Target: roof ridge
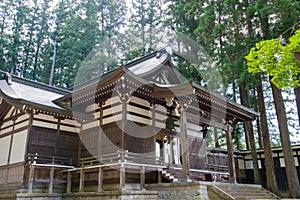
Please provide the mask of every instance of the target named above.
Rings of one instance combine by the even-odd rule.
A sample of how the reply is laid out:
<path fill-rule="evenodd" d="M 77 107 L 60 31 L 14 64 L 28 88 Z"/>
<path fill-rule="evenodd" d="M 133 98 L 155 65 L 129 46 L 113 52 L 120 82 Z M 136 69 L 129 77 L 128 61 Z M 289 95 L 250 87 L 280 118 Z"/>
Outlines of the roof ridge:
<path fill-rule="evenodd" d="M 108 71 L 101 75 L 99 75 L 89 80 L 83 82 L 79 84 L 72 88 L 74 90 L 81 88 L 90 84 L 90 83 L 94 83 L 96 81 L 100 80 L 118 69 L 119 68 L 123 66 L 128 69 L 133 66 L 137 64 L 138 63 L 140 63 L 155 56 L 160 58 L 161 54 L 158 55 L 158 53 L 167 53 L 167 52 L 163 47 L 162 49 L 156 50 L 151 53 L 149 53 L 143 56 L 128 62 L 129 63 L 119 65 L 119 66 L 112 69 Z"/>
<path fill-rule="evenodd" d="M 56 93 L 63 95 L 64 95 L 71 92 L 70 91 L 65 89 L 60 88 L 53 86 L 40 82 L 35 81 L 27 78 L 17 76 L 8 72 L 2 71 L 4 70 L 0 70 L 0 73 L 5 75 L 3 76 L 5 77 L 7 73 L 12 77 L 12 81 L 15 82 L 23 84 L 45 90 Z"/>
<path fill-rule="evenodd" d="M 125 65 L 126 68 L 129 68 L 133 66 L 137 63 L 143 62 L 144 61 L 150 58 L 154 57 L 154 55 L 158 57 L 159 56 L 161 56 L 157 54 L 163 52 L 168 52 L 164 49 L 159 49 L 161 50 L 156 50 L 151 53 L 145 55 L 139 58 L 133 60 L 126 64 Z"/>

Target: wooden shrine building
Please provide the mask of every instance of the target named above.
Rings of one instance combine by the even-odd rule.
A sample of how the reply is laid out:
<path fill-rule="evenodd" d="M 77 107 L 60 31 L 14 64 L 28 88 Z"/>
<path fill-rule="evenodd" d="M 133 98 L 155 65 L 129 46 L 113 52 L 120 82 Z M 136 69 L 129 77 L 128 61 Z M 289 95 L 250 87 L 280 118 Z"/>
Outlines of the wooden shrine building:
<path fill-rule="evenodd" d="M 204 180 L 210 181 L 237 182 L 237 168 L 233 153 L 231 133 L 238 122 L 255 120 L 257 113 L 252 111 L 198 85 L 193 82 L 185 82 L 175 68 L 169 55 L 164 49 L 145 56 L 76 87 L 73 91 L 63 90 L 43 84 L 6 74 L 0 82 L 0 187 L 6 191 L 12 190 L 30 193 L 39 192 L 65 192 L 144 189 L 145 184 L 176 181 L 185 182 Z M 223 161 L 218 164 L 211 162 L 209 158 L 210 154 L 206 147 L 206 137 L 209 127 L 215 127 L 226 132 L 227 152 L 218 157 Z"/>

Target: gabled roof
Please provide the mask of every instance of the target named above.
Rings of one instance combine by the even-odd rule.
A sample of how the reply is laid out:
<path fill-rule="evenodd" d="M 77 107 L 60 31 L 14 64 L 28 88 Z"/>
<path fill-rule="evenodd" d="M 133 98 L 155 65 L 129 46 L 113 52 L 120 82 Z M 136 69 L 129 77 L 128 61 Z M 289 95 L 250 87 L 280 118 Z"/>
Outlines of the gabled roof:
<path fill-rule="evenodd" d="M 163 49 L 146 55 L 133 61 L 118 67 L 105 73 L 90 80 L 88 80 L 80 84 L 74 86 L 73 91 L 77 91 L 90 85 L 96 84 L 97 83 L 101 80 L 106 79 L 108 76 L 110 80 L 113 75 L 111 74 L 116 74 L 116 71 L 120 71 L 120 68 L 129 69 L 127 70 L 133 73 L 133 74 L 137 76 L 145 79 L 150 82 L 149 78 L 153 75 L 158 75 L 158 71 L 162 69 L 162 67 L 167 66 L 174 69 L 174 67 L 171 61 L 171 59 L 170 54 L 165 50 Z M 172 71 L 175 73 L 172 78 L 174 79 L 173 82 L 177 84 L 185 82 L 184 78 L 175 70 Z M 155 82 L 154 80 L 151 81 Z"/>
<path fill-rule="evenodd" d="M 54 103 L 60 104 L 63 102 L 70 102 L 73 96 L 77 96 L 81 93 L 85 93 L 88 91 L 95 92 L 96 87 L 108 85 L 113 82 L 117 81 L 122 75 L 126 74 L 138 80 L 140 83 L 149 85 L 154 83 L 167 84 L 180 84 L 185 82 L 184 78 L 175 70 L 173 65 L 169 53 L 163 49 L 146 55 L 140 58 L 107 72 L 99 76 L 87 81 L 77 85 L 73 88 L 73 92 L 55 100 Z M 162 82 L 154 79 L 159 77 Z M 168 73 L 168 76 L 164 75 Z"/>
<path fill-rule="evenodd" d="M 64 104 L 64 101 L 71 99 L 74 93 L 82 90 L 84 92 L 88 88 L 94 85 L 98 85 L 100 83 L 106 84 L 114 80 L 114 77 L 118 77 L 123 74 L 131 72 L 138 77 L 145 77 L 156 73 L 163 65 L 171 65 L 169 53 L 162 51 L 157 51 L 142 57 L 108 72 L 99 77 L 95 78 L 75 87 L 73 91 L 66 90 L 47 85 L 47 84 L 37 82 L 9 74 L 11 84 L 6 80 L 0 80 L 0 95 L 9 103 L 18 107 L 30 106 L 36 109 L 47 110 L 50 112 L 54 112 L 70 116 L 72 116 L 72 110 L 68 109 Z M 176 73 L 175 79 L 179 82 L 183 80 Z M 0 74 L 6 75 L 9 73 L 0 70 Z"/>
<path fill-rule="evenodd" d="M 58 90 L 54 91 L 52 90 L 48 87 L 40 87 L 41 85 L 37 83 L 38 84 L 32 84 L 30 85 L 26 84 L 23 80 L 23 83 L 18 82 L 16 77 L 14 77 L 14 79 L 13 84 L 9 85 L 6 80 L 0 80 L 0 83 L 1 93 L 12 101 L 21 101 L 30 103 L 37 104 L 44 106 L 51 107 L 59 109 L 64 109 L 53 103 L 53 99 L 54 100 L 63 96 L 69 93 L 70 92 L 63 92 Z"/>
<path fill-rule="evenodd" d="M 2 98 L 7 102 L 12 105 L 21 109 L 28 107 L 47 111 L 52 112 L 56 112 L 59 116 L 59 114 L 64 115 L 71 117 L 72 115 L 71 111 L 64 108 L 52 102 L 56 99 L 66 95 L 70 93 L 70 91 L 65 90 L 27 79 L 18 77 L 13 75 L 10 75 L 2 71 L 0 73 L 5 73 L 6 79 L 4 80 L 0 80 L 0 93 Z"/>

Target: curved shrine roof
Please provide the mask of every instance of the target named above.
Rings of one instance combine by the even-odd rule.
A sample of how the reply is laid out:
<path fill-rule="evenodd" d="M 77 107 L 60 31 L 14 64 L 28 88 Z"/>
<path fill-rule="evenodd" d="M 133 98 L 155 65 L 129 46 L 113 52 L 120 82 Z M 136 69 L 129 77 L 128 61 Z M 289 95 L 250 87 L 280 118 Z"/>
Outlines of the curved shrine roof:
<path fill-rule="evenodd" d="M 142 84 L 147 85 L 152 88 L 152 95 L 163 98 L 169 95 L 172 95 L 172 91 L 176 91 L 183 95 L 195 94 L 196 92 L 201 98 L 208 99 L 212 99 L 220 104 L 227 104 L 227 110 L 233 114 L 240 114 L 238 118 L 245 120 L 255 119 L 255 117 L 259 115 L 255 112 L 245 107 L 230 101 L 218 94 L 208 90 L 192 82 L 185 82 L 178 72 L 174 68 L 169 55 L 165 50 L 161 50 L 148 55 L 106 73 L 101 76 L 84 83 L 75 88 L 73 92 L 56 88 L 45 84 L 39 83 L 29 80 L 12 76 L 12 84 L 8 84 L 8 80 L 0 80 L 0 92 L 5 99 L 10 103 L 28 104 L 41 109 L 47 109 L 66 114 L 71 115 L 72 111 L 61 105 L 64 103 L 72 101 L 72 93 L 79 93 L 83 95 L 90 89 L 101 88 L 113 83 L 125 74 L 134 80 Z"/>

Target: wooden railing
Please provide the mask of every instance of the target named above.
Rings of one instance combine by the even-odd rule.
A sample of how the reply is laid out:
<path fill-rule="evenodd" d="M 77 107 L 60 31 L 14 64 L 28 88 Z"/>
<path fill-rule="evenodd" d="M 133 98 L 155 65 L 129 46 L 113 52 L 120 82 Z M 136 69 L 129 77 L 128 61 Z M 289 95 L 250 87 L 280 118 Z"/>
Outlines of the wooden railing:
<path fill-rule="evenodd" d="M 143 153 L 136 153 L 130 152 L 126 151 L 118 151 L 115 153 L 107 154 L 94 157 L 81 158 L 80 161 L 80 166 L 90 166 L 102 164 L 107 164 L 124 162 L 131 163 L 144 164 L 159 165 L 163 165 L 163 159 L 162 157 L 158 157 L 154 155 L 151 155 Z"/>
<path fill-rule="evenodd" d="M 163 165 L 163 159 L 162 157 L 158 157 L 154 155 L 145 154 L 143 153 L 139 153 L 125 152 L 124 155 L 126 161 L 129 162 L 143 164 L 150 164 Z"/>
<path fill-rule="evenodd" d="M 38 153 L 32 154 L 34 153 L 28 153 L 27 156 L 26 161 L 27 159 L 28 164 L 48 164 L 56 164 L 60 165 L 75 166 L 77 165 L 77 159 L 65 157 L 54 156 L 44 155 L 39 155 Z"/>
<path fill-rule="evenodd" d="M 28 193 L 32 193 L 33 191 L 33 185 L 36 184 L 41 184 L 48 183 L 48 193 L 52 193 L 54 185 L 58 184 L 62 184 L 66 182 L 62 180 L 58 180 L 57 177 L 55 179 L 55 170 L 61 171 L 63 170 L 70 169 L 74 169 L 74 167 L 75 159 L 63 157 L 51 156 L 39 155 L 38 153 L 32 154 L 29 153 L 26 157 L 26 160 L 29 166 L 28 185 Z M 39 173 L 40 169 L 49 171 L 49 176 L 45 176 L 43 173 Z M 38 172 L 36 173 L 35 171 L 37 168 Z"/>
<path fill-rule="evenodd" d="M 215 164 L 211 164 L 207 163 L 206 165 L 206 169 L 208 170 L 220 172 L 228 172 L 229 170 L 228 166 Z"/>
<path fill-rule="evenodd" d="M 80 158 L 80 166 L 90 166 L 97 165 L 105 163 L 106 164 L 114 163 L 118 163 L 121 159 L 120 153 L 118 152 L 116 153 L 114 153 L 102 155 L 94 157 L 92 157 Z"/>

